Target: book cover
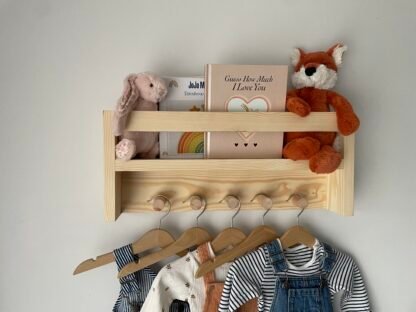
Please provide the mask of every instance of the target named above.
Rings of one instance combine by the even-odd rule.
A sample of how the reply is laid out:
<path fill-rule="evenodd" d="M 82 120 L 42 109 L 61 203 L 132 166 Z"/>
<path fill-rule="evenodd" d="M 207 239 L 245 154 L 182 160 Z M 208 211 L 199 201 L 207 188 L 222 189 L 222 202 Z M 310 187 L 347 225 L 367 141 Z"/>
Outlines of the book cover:
<path fill-rule="evenodd" d="M 164 77 L 168 85 L 168 94 L 165 100 L 160 103 L 159 109 L 162 111 L 203 111 L 204 107 L 204 77 Z M 204 158 L 204 132 L 161 132 L 159 137 L 160 149 L 160 158 L 167 159 L 196 158 Z"/>
<path fill-rule="evenodd" d="M 208 64 L 205 68 L 206 95 L 205 100 L 206 111 L 225 112 L 276 112 L 285 110 L 285 104 L 287 88 L 287 81 L 288 67 L 281 65 L 234 65 Z M 205 136 L 205 149 L 207 158 L 281 158 L 283 145 L 283 133 L 279 132 L 208 132 Z"/>

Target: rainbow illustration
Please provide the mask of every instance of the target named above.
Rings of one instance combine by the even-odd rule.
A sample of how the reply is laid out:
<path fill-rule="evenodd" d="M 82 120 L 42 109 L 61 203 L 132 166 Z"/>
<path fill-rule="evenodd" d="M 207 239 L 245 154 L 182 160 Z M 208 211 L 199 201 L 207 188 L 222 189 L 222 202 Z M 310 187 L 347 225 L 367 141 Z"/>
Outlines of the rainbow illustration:
<path fill-rule="evenodd" d="M 181 137 L 178 143 L 178 154 L 185 153 L 203 153 L 204 151 L 204 133 L 202 132 L 185 132 Z"/>

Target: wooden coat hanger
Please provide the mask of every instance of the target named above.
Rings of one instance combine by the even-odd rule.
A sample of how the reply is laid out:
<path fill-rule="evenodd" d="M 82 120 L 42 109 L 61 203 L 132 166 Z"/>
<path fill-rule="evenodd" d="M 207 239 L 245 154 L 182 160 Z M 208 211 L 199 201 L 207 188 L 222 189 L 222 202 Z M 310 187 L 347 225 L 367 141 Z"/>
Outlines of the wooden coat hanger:
<path fill-rule="evenodd" d="M 215 255 L 222 251 L 228 247 L 233 247 L 241 243 L 246 237 L 245 233 L 241 230 L 234 227 L 234 220 L 237 215 L 240 211 L 241 207 L 241 202 L 236 196 L 229 195 L 219 202 L 225 201 L 230 209 L 238 209 L 234 214 L 231 219 L 231 227 L 229 227 L 220 232 L 211 242 L 211 246 Z"/>
<path fill-rule="evenodd" d="M 161 229 L 162 221 L 165 218 L 169 215 L 171 208 L 170 201 L 165 197 L 161 195 L 157 195 L 149 201 L 153 201 L 153 209 L 160 212 L 168 204 L 168 212 L 162 216 L 159 221 L 159 228 L 153 229 L 144 234 L 136 241 L 132 245 L 133 254 L 138 254 L 151 249 L 158 248 L 163 248 L 175 242 L 174 238 L 168 231 Z M 115 261 L 113 251 L 99 256 L 94 259 L 89 259 L 84 261 L 77 266 L 73 273 L 75 275 L 100 267 Z"/>
<path fill-rule="evenodd" d="M 198 226 L 200 216 L 204 213 L 206 209 L 206 205 L 205 201 L 201 201 L 203 204 L 203 208 L 200 214 L 196 218 L 196 226 L 191 228 L 187 230 L 173 243 L 162 249 L 161 250 L 139 259 L 138 263 L 132 262 L 123 267 L 118 274 L 118 278 L 121 278 L 154 264 L 181 252 L 186 251 L 195 246 L 201 245 L 201 244 L 211 240 L 210 234 L 204 229 Z M 192 207 L 192 200 L 191 205 Z"/>
<path fill-rule="evenodd" d="M 291 227 L 281 236 L 280 240 L 283 250 L 299 244 L 302 244 L 311 248 L 315 245 L 316 239 L 312 234 L 303 227 L 299 226 L 299 220 L 301 215 L 304 211 L 308 205 L 308 202 L 306 198 L 303 194 L 293 194 L 289 199 L 297 206 L 302 209 L 297 216 L 297 225 Z"/>
<path fill-rule="evenodd" d="M 258 194 L 252 201 L 256 201 L 262 205 L 262 207 L 266 208 L 266 211 L 263 215 L 263 225 L 257 227 L 250 233 L 248 237 L 235 247 L 234 248 L 219 255 L 213 259 L 207 261 L 200 265 L 200 266 L 196 273 L 196 277 L 198 278 L 214 270 L 218 267 L 226 263 L 233 261 L 238 258 L 257 248 L 258 247 L 275 239 L 278 238 L 276 231 L 272 228 L 268 226 L 264 225 L 264 219 L 265 217 L 272 207 L 271 199 L 266 196 L 262 194 Z"/>

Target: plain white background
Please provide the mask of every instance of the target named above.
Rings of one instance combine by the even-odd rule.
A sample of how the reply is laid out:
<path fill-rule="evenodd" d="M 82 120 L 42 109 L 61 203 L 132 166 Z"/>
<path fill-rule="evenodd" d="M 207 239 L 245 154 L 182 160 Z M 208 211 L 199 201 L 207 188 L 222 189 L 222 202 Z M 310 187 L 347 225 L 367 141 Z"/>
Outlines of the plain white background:
<path fill-rule="evenodd" d="M 412 97 L 416 70 L 414 59 L 415 50 L 416 6 L 413 1 L 390 1 L 372 0 L 360 1 L 308 0 L 240 1 L 58 1 L 46 0 L 30 1 L 4 1 L 0 2 L 0 136 L 1 140 L 0 167 L 0 311 L 110 311 L 118 293 L 115 266 L 110 265 L 73 278 L 72 271 L 79 262 L 130 242 L 158 223 L 158 214 L 123 214 L 116 223 L 105 223 L 103 209 L 102 109 L 112 109 L 121 91 L 123 78 L 129 73 L 149 70 L 164 75 L 202 75 L 204 63 L 289 64 L 290 50 L 297 45 L 308 50 L 325 49 L 337 42 L 344 42 L 349 46 L 336 90 L 351 100 L 362 122 L 357 138 L 355 216 L 347 219 L 325 211 L 305 213 L 303 223 L 320 238 L 352 254 L 361 268 L 366 281 L 374 311 L 415 312 L 416 300 L 414 292 L 416 253 L 414 241 L 416 212 L 414 175 L 416 150 L 414 142 L 416 106 Z M 194 223 L 194 214 L 189 213 L 172 215 L 165 224 L 176 235 Z M 229 225 L 229 213 L 207 213 L 201 220 L 202 224 L 215 232 Z M 295 222 L 295 212 L 272 212 L 267 221 L 282 232 Z M 260 223 L 260 212 L 244 212 L 235 222 L 247 231 Z"/>

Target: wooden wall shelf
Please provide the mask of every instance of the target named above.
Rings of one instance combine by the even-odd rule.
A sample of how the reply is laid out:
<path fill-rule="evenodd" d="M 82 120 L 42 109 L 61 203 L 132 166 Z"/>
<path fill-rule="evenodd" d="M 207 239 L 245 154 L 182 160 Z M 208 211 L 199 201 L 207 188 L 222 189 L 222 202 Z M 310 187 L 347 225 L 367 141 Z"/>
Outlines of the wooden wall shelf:
<path fill-rule="evenodd" d="M 116 139 L 112 134 L 111 120 L 112 111 L 103 111 L 104 127 L 105 195 L 105 216 L 108 221 L 115 221 L 122 212 L 141 212 L 152 211 L 152 206 L 147 201 L 154 195 L 163 194 L 172 200 L 172 211 L 191 211 L 189 204 L 183 203 L 190 195 L 197 194 L 206 198 L 208 210 L 226 210 L 226 204 L 218 202 L 228 194 L 239 196 L 242 203 L 242 209 L 262 209 L 250 201 L 257 193 L 264 193 L 271 197 L 274 204 L 273 209 L 287 209 L 296 208 L 286 201 L 292 193 L 301 192 L 307 195 L 311 208 L 323 208 L 345 216 L 353 215 L 354 181 L 354 135 L 343 137 L 343 163 L 334 173 L 321 175 L 310 172 L 307 161 L 293 161 L 285 159 L 213 159 L 141 160 L 121 161 L 115 159 L 115 149 Z M 313 113 L 305 119 L 286 112 L 276 113 L 159 112 L 133 112 L 129 119 L 127 129 L 133 131 L 254 131 L 337 131 L 336 117 L 334 113 Z"/>

